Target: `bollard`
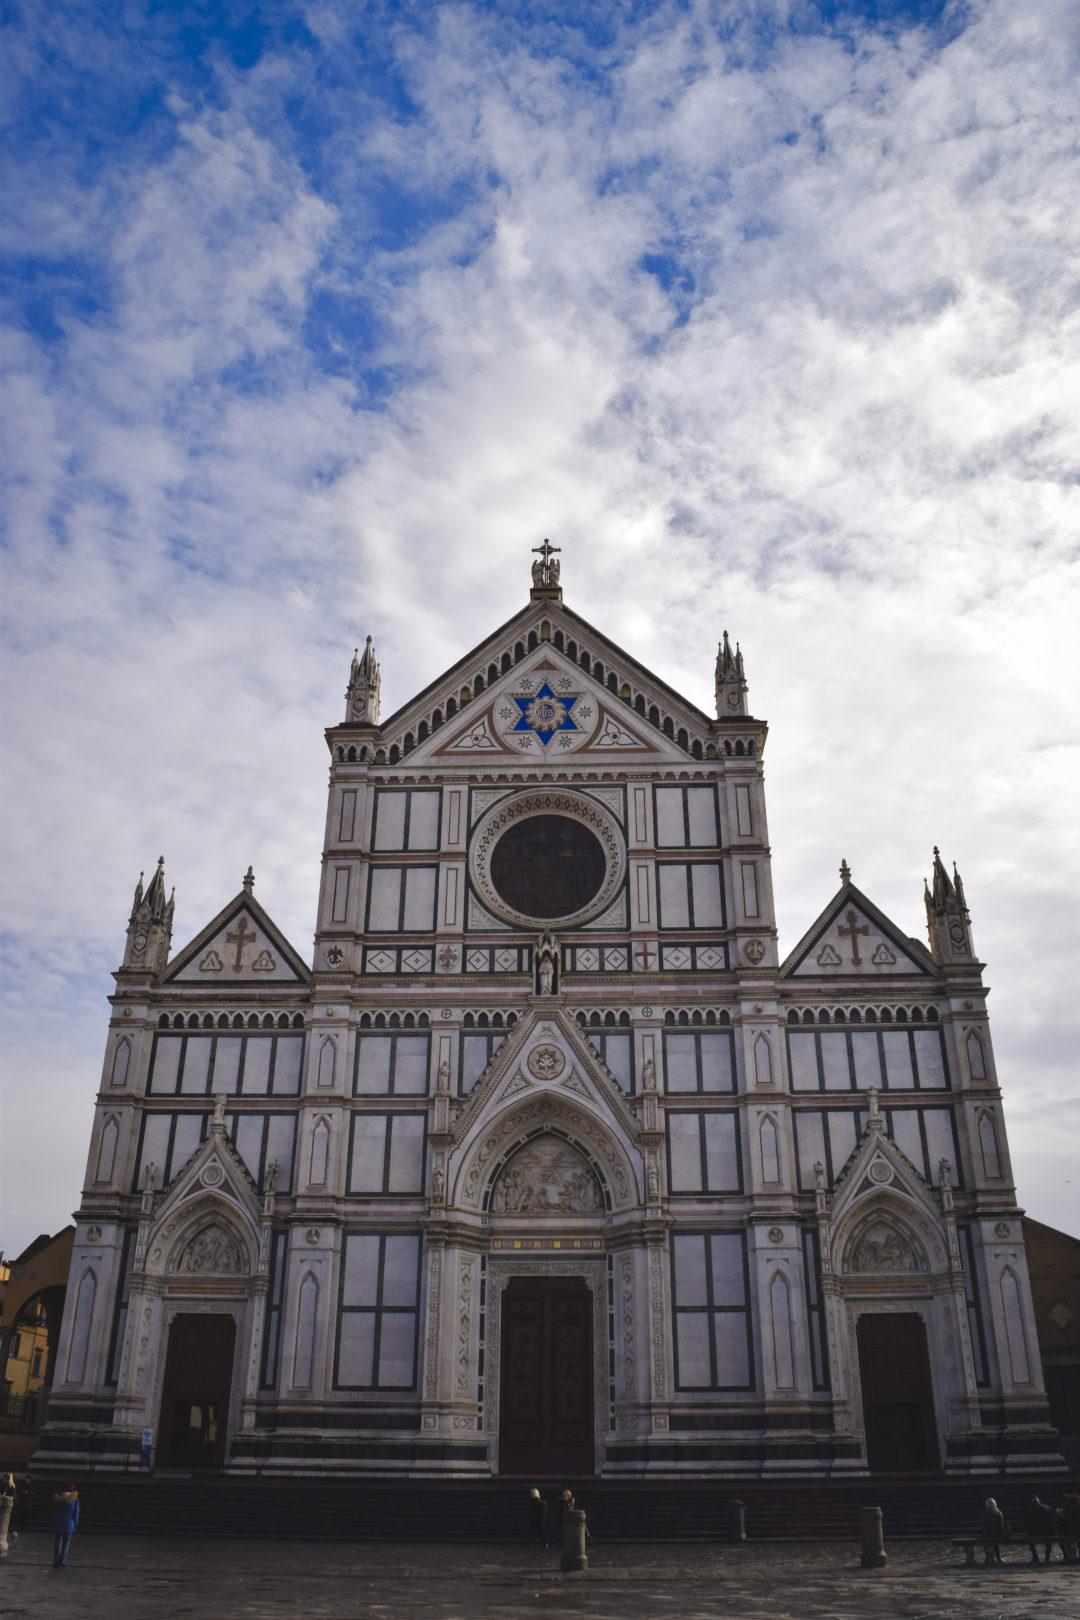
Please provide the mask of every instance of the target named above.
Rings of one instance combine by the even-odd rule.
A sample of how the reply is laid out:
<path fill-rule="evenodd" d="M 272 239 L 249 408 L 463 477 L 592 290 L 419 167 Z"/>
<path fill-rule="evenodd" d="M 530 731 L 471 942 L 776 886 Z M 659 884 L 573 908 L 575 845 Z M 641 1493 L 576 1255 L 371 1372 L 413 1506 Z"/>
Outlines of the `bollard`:
<path fill-rule="evenodd" d="M 881 1568 L 887 1565 L 888 1557 L 884 1549 L 882 1511 L 879 1507 L 864 1507 L 859 1509 L 862 1541 L 861 1568 Z"/>
<path fill-rule="evenodd" d="M 6 1557 L 9 1549 L 9 1525 L 14 1503 L 11 1497 L 0 1497 L 0 1558 Z"/>
<path fill-rule="evenodd" d="M 740 1500 L 732 1500 L 729 1505 L 730 1523 L 729 1528 L 730 1538 L 733 1542 L 744 1543 L 747 1539 L 745 1513 L 745 1506 Z"/>
<path fill-rule="evenodd" d="M 585 1549 L 586 1513 L 578 1509 L 567 1509 L 563 1516 L 563 1544 L 561 1558 L 561 1568 L 562 1572 L 583 1571 L 588 1568 L 588 1560 Z"/>

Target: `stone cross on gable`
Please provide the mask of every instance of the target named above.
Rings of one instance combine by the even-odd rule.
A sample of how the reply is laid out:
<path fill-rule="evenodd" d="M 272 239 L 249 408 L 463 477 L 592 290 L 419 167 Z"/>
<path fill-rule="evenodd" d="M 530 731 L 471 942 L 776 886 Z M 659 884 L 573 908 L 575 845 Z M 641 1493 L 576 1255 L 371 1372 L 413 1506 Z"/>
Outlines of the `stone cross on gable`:
<path fill-rule="evenodd" d="M 853 966 L 860 965 L 861 959 L 858 948 L 858 935 L 866 936 L 869 932 L 868 925 L 857 925 L 857 914 L 852 908 L 845 913 L 847 927 L 841 924 L 838 928 L 838 934 L 842 937 L 850 936 L 851 957 Z"/>
<path fill-rule="evenodd" d="M 558 584 L 560 565 L 558 561 L 553 560 L 553 553 L 561 552 L 561 548 L 552 546 L 549 539 L 545 538 L 542 545 L 531 549 L 540 556 L 532 569 L 534 586 L 553 586 Z"/>
<path fill-rule="evenodd" d="M 234 972 L 241 972 L 243 951 L 246 944 L 251 943 L 257 938 L 257 931 L 246 932 L 246 917 L 241 914 L 236 931 L 227 932 L 226 937 L 227 943 L 236 945 L 236 951 L 234 963 Z"/>

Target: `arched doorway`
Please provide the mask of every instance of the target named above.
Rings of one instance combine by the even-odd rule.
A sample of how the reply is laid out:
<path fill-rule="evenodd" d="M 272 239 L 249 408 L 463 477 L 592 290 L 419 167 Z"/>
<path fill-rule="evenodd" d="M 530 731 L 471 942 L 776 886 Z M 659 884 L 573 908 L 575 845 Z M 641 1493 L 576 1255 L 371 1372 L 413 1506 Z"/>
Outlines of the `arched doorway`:
<path fill-rule="evenodd" d="M 925 1325 L 921 1315 L 911 1310 L 860 1315 L 856 1331 L 868 1468 L 873 1472 L 898 1473 L 937 1471 L 940 1466 L 932 1382 Z"/>
<path fill-rule="evenodd" d="M 159 1415 L 157 1466 L 196 1470 L 219 1470 L 224 1464 L 237 1325 L 231 1315 L 213 1312 L 201 1314 L 178 1314 L 170 1328 Z"/>

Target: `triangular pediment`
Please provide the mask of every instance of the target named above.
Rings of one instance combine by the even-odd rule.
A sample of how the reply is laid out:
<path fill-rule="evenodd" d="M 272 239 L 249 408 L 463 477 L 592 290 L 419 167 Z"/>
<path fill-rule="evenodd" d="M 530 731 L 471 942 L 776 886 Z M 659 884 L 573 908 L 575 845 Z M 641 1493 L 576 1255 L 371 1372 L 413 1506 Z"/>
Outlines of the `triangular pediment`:
<path fill-rule="evenodd" d="M 877 1197 L 886 1192 L 911 1200 L 914 1204 L 938 1217 L 938 1209 L 933 1191 L 903 1152 L 887 1135 L 881 1115 L 871 1112 L 861 1137 L 837 1177 L 830 1201 L 830 1214 L 834 1224 L 867 1199 Z"/>
<path fill-rule="evenodd" d="M 252 1177 L 220 1124 L 215 1120 L 206 1138 L 162 1191 L 154 1212 L 154 1230 L 172 1235 L 192 1207 L 208 1199 L 224 1211 L 234 1213 L 248 1233 L 257 1226 L 260 1216 L 260 1195 Z"/>
<path fill-rule="evenodd" d="M 547 596 L 530 603 L 380 725 L 372 749 L 376 763 L 407 764 L 410 768 L 437 761 L 442 770 L 461 761 L 522 759 L 525 766 L 551 765 L 581 756 L 663 761 L 685 765 L 688 757 L 700 757 L 715 746 L 715 721 L 559 600 Z M 529 704 L 539 696 L 546 677 L 551 687 L 551 699 L 573 711 L 569 716 L 541 714 L 523 724 L 518 698 Z M 765 736 L 759 722 L 740 715 L 738 728 Z M 522 681 L 534 683 L 526 692 Z"/>
<path fill-rule="evenodd" d="M 856 977 L 871 980 L 933 976 L 936 970 L 928 949 L 908 938 L 850 882 L 846 882 L 783 963 L 780 977 L 824 981 Z"/>
<path fill-rule="evenodd" d="M 307 985 L 311 977 L 309 969 L 249 890 L 242 890 L 170 963 L 163 976 L 165 982 L 199 985 L 203 989 L 229 985 Z"/>
<path fill-rule="evenodd" d="M 529 1096 L 558 1098 L 562 1094 L 577 1098 L 595 1112 L 615 1122 L 623 1135 L 634 1141 L 640 1133 L 640 1125 L 620 1089 L 570 1014 L 557 1004 L 550 1008 L 536 1007 L 526 1014 L 499 1048 L 473 1088 L 453 1130 L 456 1143 L 462 1143 L 474 1130 L 483 1128 L 508 1105 Z"/>
<path fill-rule="evenodd" d="M 409 766 L 437 763 L 440 767 L 515 762 L 524 768 L 552 770 L 578 768 L 586 756 L 590 760 L 650 762 L 662 768 L 686 765 L 687 752 L 559 651 L 546 644 L 536 649 L 409 752 Z"/>

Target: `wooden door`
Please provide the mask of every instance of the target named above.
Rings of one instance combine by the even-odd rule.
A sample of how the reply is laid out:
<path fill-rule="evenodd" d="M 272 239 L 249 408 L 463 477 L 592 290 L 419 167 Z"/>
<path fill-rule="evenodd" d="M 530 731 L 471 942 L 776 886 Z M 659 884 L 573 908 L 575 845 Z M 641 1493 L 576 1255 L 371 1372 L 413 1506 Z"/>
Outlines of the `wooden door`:
<path fill-rule="evenodd" d="M 538 1477 L 571 1478 L 594 1474 L 595 1452 L 592 1386 L 592 1300 L 583 1279 L 512 1279 L 503 1295 L 503 1315 L 499 1449 L 500 1473 Z"/>
<path fill-rule="evenodd" d="M 933 1400 L 933 1391 L 924 1322 L 912 1311 L 863 1316 L 858 1320 L 857 1337 L 868 1463 L 873 1472 L 914 1472 L 937 1471 L 940 1465 Z"/>
<path fill-rule="evenodd" d="M 231 1316 L 218 1313 L 178 1315 L 171 1325 L 159 1415 L 157 1466 L 197 1470 L 217 1470 L 224 1466 L 229 1404 L 235 1345 L 235 1322 Z"/>

